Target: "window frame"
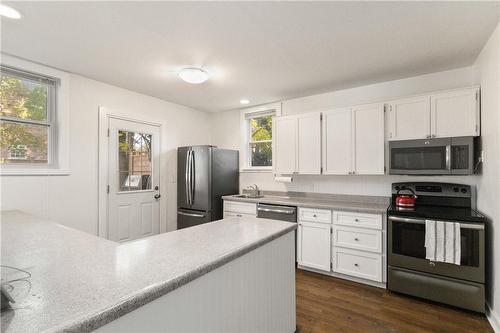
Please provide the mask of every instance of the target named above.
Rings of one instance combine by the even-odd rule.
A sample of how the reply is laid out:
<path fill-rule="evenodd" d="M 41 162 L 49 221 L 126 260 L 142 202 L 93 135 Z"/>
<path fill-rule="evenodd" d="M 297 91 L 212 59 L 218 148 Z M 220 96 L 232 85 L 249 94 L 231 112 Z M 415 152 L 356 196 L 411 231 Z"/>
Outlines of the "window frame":
<path fill-rule="evenodd" d="M 251 143 L 268 142 L 272 142 L 272 161 L 274 162 L 275 149 L 274 132 L 274 119 L 281 114 L 281 102 L 274 103 L 243 109 L 241 111 L 241 130 L 242 134 L 240 167 L 240 172 L 272 172 L 274 167 L 273 165 L 269 166 L 251 166 L 251 159 L 252 155 L 251 148 Z M 273 116 L 272 130 L 273 134 L 271 140 L 253 141 L 251 139 L 251 130 L 250 120 L 256 118 L 271 115 Z"/>
<path fill-rule="evenodd" d="M 52 80 L 54 84 L 48 93 L 47 108 L 47 120 L 41 121 L 11 117 L 1 117 L 2 121 L 7 121 L 11 123 L 22 123 L 26 124 L 47 126 L 49 128 L 47 154 L 48 163 L 14 163 L 0 164 L 0 175 L 69 175 L 69 88 L 70 78 L 68 73 L 45 66 L 7 55 L 2 54 L 0 65 L 10 72 L 19 72 L 18 76 L 29 80 L 30 76 L 48 80 Z"/>

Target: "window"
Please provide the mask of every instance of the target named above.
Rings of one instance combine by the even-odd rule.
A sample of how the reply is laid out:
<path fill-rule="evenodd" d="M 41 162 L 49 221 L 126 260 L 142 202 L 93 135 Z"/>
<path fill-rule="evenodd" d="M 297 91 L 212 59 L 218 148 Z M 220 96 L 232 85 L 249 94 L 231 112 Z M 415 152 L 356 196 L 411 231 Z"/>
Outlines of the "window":
<path fill-rule="evenodd" d="M 248 120 L 249 138 L 248 147 L 249 167 L 272 167 L 272 128 L 273 114 L 250 114 Z"/>
<path fill-rule="evenodd" d="M 56 79 L 0 65 L 0 143 L 1 147 L 0 158 L 0 165 L 17 164 L 28 166 L 39 165 L 48 166 L 56 164 L 55 144 L 56 128 Z"/>

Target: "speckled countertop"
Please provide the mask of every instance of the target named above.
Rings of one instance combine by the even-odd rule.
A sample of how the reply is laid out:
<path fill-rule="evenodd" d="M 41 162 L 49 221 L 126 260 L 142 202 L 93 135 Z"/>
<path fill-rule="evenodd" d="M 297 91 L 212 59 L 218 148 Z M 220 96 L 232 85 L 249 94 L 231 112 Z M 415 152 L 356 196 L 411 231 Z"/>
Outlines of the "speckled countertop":
<path fill-rule="evenodd" d="M 390 197 L 376 196 L 343 195 L 297 192 L 285 192 L 263 191 L 264 198 L 239 198 L 231 195 L 222 197 L 225 200 L 283 205 L 289 205 L 307 208 L 316 208 L 357 212 L 366 213 L 385 213 L 389 205 L 390 201 Z"/>
<path fill-rule="evenodd" d="M 182 230 L 157 235 L 124 244 L 119 244 L 16 211 L 2 212 L 1 231 L 1 263 L 28 271 L 33 275 L 26 280 L 10 283 L 15 288 L 11 293 L 17 301 L 11 310 L 1 312 L 1 332 L 32 332 L 89 331 L 105 324 L 221 266 L 226 263 L 295 229 L 296 224 L 272 220 L 251 218 L 230 218 Z M 25 275 L 2 266 L 2 281 L 21 278 Z"/>

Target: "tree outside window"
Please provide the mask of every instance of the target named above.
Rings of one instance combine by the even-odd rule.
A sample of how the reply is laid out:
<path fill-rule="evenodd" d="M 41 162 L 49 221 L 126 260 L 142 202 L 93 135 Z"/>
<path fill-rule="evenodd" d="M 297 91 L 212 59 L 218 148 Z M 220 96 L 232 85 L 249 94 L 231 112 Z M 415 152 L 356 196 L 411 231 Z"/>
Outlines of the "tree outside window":
<path fill-rule="evenodd" d="M 249 167 L 272 167 L 272 123 L 273 115 L 259 115 L 261 116 L 256 116 L 249 119 L 250 138 L 249 143 Z"/>

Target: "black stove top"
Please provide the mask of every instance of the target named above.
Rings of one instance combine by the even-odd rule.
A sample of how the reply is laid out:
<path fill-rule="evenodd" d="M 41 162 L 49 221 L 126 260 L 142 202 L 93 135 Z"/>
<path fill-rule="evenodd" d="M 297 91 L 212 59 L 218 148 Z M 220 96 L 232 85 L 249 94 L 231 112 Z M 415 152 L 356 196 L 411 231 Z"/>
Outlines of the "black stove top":
<path fill-rule="evenodd" d="M 412 209 L 398 207 L 393 203 L 388 209 L 388 215 L 406 217 L 433 219 L 439 219 L 466 222 L 485 223 L 485 217 L 481 214 L 473 209 L 466 207 L 429 206 L 417 206 Z"/>
<path fill-rule="evenodd" d="M 396 183 L 392 184 L 392 203 L 388 210 L 388 215 L 407 217 L 433 219 L 440 219 L 464 222 L 485 223 L 485 217 L 474 209 L 475 203 L 475 197 L 474 188 L 468 185 L 445 183 L 421 182 L 409 182 L 407 183 Z M 395 206 L 395 201 L 398 194 L 409 194 L 408 189 L 412 190 L 417 196 L 415 208 L 410 209 Z"/>

